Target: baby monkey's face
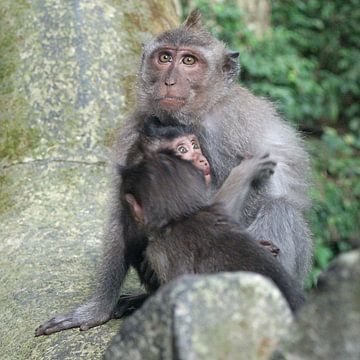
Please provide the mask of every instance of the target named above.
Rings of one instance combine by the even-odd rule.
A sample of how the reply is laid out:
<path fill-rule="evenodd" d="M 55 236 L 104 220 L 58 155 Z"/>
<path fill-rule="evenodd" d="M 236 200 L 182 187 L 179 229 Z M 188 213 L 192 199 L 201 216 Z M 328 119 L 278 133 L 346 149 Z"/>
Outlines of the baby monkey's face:
<path fill-rule="evenodd" d="M 190 161 L 198 168 L 203 171 L 206 185 L 209 185 L 211 181 L 210 168 L 209 163 L 203 154 L 198 140 L 196 136 L 191 134 L 192 135 L 186 135 L 178 137 L 170 142 L 170 148 L 176 152 L 182 159 Z"/>

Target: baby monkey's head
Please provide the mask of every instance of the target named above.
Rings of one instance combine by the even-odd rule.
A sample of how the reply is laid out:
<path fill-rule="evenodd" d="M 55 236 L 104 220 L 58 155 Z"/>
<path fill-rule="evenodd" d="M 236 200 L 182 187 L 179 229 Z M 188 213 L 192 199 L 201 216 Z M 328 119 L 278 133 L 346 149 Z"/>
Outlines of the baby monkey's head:
<path fill-rule="evenodd" d="M 146 147 L 147 147 L 152 151 L 171 150 L 176 155 L 183 159 L 188 161 L 203 172 L 206 185 L 208 186 L 211 182 L 211 174 L 209 162 L 203 153 L 198 139 L 191 127 L 183 126 L 166 126 L 158 124 L 153 118 L 143 123 L 140 132 Z"/>

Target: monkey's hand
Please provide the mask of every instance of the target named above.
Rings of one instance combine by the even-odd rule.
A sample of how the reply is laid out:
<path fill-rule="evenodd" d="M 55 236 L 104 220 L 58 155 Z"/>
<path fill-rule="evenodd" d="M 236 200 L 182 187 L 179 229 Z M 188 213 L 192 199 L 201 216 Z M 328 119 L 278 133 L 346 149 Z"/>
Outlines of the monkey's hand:
<path fill-rule="evenodd" d="M 257 155 L 243 159 L 240 164 L 232 169 L 228 177 L 225 181 L 222 187 L 219 191 L 219 193 L 223 190 L 233 190 L 242 191 L 247 190 L 247 186 L 251 185 L 259 185 L 268 179 L 274 174 L 274 170 L 276 166 L 276 162 L 270 158 L 269 152 L 265 154 Z"/>
<path fill-rule="evenodd" d="M 258 188 L 274 173 L 274 169 L 277 163 L 270 158 L 269 154 L 259 156 L 252 156 L 254 157 L 244 159 L 239 165 L 232 169 L 228 177 L 223 184 L 214 197 L 214 203 L 221 203 L 227 213 L 231 216 L 238 220 L 249 192 L 254 187 Z"/>
<path fill-rule="evenodd" d="M 64 330 L 78 327 L 82 330 L 87 330 L 93 327 L 98 326 L 110 320 L 112 312 L 111 310 L 107 312 L 105 311 L 103 306 L 97 302 L 92 301 L 79 307 L 73 311 L 66 314 L 56 316 L 47 321 L 38 327 L 35 331 L 35 336 L 47 335 Z"/>
<path fill-rule="evenodd" d="M 271 159 L 269 155 L 270 154 L 266 154 L 260 157 L 255 157 L 251 160 L 255 161 L 254 167 L 253 178 L 253 184 L 258 185 L 269 179 L 272 174 L 273 176 L 276 163 L 276 162 Z"/>
<path fill-rule="evenodd" d="M 234 170 L 240 171 L 242 175 L 246 180 L 250 181 L 253 186 L 259 186 L 267 180 L 274 174 L 274 170 L 276 166 L 276 162 L 270 158 L 269 152 L 259 156 L 254 156 L 248 159 L 244 159 L 240 165 L 236 168 Z"/>

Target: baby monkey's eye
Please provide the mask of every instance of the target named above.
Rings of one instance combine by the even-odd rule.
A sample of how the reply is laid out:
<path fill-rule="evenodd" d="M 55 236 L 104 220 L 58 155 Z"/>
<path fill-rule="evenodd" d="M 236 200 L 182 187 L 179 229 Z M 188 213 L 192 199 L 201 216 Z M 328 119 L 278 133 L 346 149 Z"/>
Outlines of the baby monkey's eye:
<path fill-rule="evenodd" d="M 183 59 L 183 63 L 186 65 L 192 65 L 196 62 L 196 58 L 194 56 L 188 55 L 187 57 L 186 55 Z"/>
<path fill-rule="evenodd" d="M 159 56 L 159 60 L 161 63 L 165 63 L 173 61 L 172 60 L 172 56 L 168 53 L 160 53 Z"/>
<path fill-rule="evenodd" d="M 188 150 L 185 146 L 181 145 L 179 146 L 178 146 L 177 150 L 179 153 L 184 154 L 188 152 Z"/>
<path fill-rule="evenodd" d="M 193 149 L 197 149 L 195 150 L 200 149 L 200 147 L 198 143 L 194 141 L 192 144 Z"/>

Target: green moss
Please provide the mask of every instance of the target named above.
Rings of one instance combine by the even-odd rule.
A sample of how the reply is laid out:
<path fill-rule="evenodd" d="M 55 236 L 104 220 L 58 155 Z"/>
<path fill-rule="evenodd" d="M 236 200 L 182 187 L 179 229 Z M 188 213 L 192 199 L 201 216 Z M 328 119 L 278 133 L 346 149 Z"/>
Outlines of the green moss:
<path fill-rule="evenodd" d="M 107 148 L 111 148 L 115 142 L 117 135 L 118 131 L 113 129 L 108 129 L 105 133 L 104 140 L 104 144 Z"/>
<path fill-rule="evenodd" d="M 9 178 L 4 175 L 0 175 L 0 214 L 4 213 L 10 208 L 12 203 L 11 201 L 11 197 L 7 190 L 10 185 Z"/>
<path fill-rule="evenodd" d="M 0 118 L 0 159 L 11 160 L 21 157 L 26 154 L 31 149 L 36 147 L 40 137 L 37 131 L 27 126 L 26 122 L 28 110 L 25 101 L 20 98 L 16 99 L 15 96 L 9 95 L 8 96 L 0 95 L 0 109 L 1 113 Z"/>
<path fill-rule="evenodd" d="M 35 130 L 27 127 L 28 109 L 27 103 L 18 94 L 14 76 L 16 71 L 20 67 L 19 50 L 19 46 L 23 40 L 23 35 L 17 30 L 22 28 L 21 24 L 25 22 L 25 15 L 28 10 L 29 6 L 27 2 L 23 0 L 2 0 L 0 7 L 0 158 L 4 160 L 11 160 L 21 157 L 37 144 L 39 137 Z"/>

